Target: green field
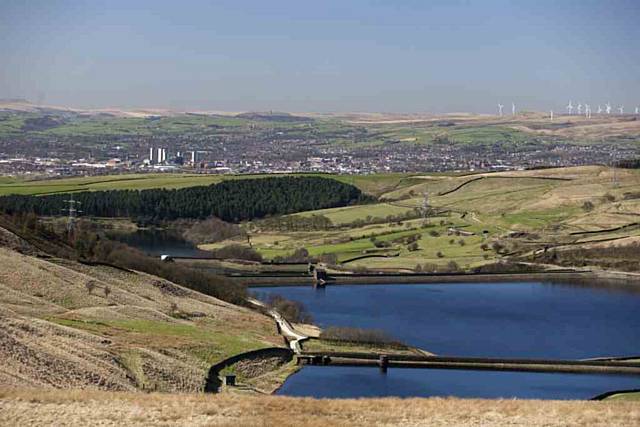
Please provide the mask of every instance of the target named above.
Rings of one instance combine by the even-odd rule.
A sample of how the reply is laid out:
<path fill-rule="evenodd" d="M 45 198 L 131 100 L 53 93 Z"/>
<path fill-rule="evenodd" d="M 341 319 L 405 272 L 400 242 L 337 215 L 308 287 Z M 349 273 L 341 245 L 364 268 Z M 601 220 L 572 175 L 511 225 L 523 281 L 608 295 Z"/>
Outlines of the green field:
<path fill-rule="evenodd" d="M 221 127 L 233 129 L 248 125 L 251 121 L 245 119 L 228 116 L 214 116 L 188 115 L 139 118 L 135 117 L 83 116 L 77 116 L 58 120 L 55 126 L 51 125 L 40 129 L 28 129 L 29 120 L 37 119 L 43 116 L 33 113 L 25 113 L 17 115 L 11 115 L 0 121 L 0 136 L 8 136 L 20 134 L 26 132 L 37 135 L 76 136 L 138 135 L 145 136 L 161 133 L 200 133 L 214 127 Z"/>
<path fill-rule="evenodd" d="M 530 135 L 520 131 L 504 126 L 495 125 L 491 126 L 481 125 L 477 126 L 471 125 L 461 126 L 451 129 L 435 127 L 432 125 L 419 124 L 410 126 L 404 125 L 400 126 L 378 125 L 378 128 L 387 139 L 407 142 L 419 144 L 432 144 L 435 140 L 440 139 L 449 143 L 473 144 L 492 144 L 496 141 L 501 141 L 513 143 L 518 143 L 525 142 L 530 139 Z"/>
<path fill-rule="evenodd" d="M 335 254 L 339 263 L 363 255 L 383 255 L 387 257 L 370 257 L 342 264 L 348 268 L 413 269 L 418 265 L 437 265 L 443 267 L 454 261 L 462 268 L 468 268 L 494 261 L 503 257 L 490 248 L 496 240 L 506 244 L 512 249 L 522 251 L 542 246 L 546 242 L 590 242 L 587 238 L 573 237 L 568 233 L 609 228 L 636 222 L 640 206 L 639 200 L 625 198 L 624 193 L 640 191 L 640 171 L 631 170 L 619 171 L 620 181 L 615 188 L 610 179 L 610 169 L 596 166 L 574 168 L 464 176 L 438 175 L 411 176 L 394 189 L 379 196 L 389 201 L 371 205 L 355 206 L 300 213 L 293 216 L 322 215 L 330 219 L 335 228 L 324 231 L 293 232 L 258 230 L 252 234 L 253 246 L 267 258 L 286 255 L 303 246 L 312 256 Z M 447 214 L 431 218 L 427 227 L 420 218 L 402 221 L 399 225 L 396 221 L 345 227 L 356 220 L 368 221 L 377 217 L 383 219 L 388 215 L 397 215 L 421 206 L 423 192 L 428 192 L 430 204 Z M 597 235 L 597 239 L 635 236 L 640 232 L 632 230 L 623 232 L 607 232 Z M 418 250 L 411 250 L 400 238 L 419 233 Z M 507 237 L 511 231 L 529 232 L 533 237 L 525 240 L 511 239 Z M 473 232 L 472 236 L 449 235 L 450 228 Z M 390 242 L 389 247 L 377 248 L 371 237 L 380 242 Z M 593 204 L 593 210 L 585 211 L 582 206 L 587 200 Z M 213 246 L 218 247 L 231 242 L 221 242 Z"/>
<path fill-rule="evenodd" d="M 31 195 L 43 195 L 64 192 L 92 191 L 122 189 L 133 189 L 137 190 L 157 188 L 179 188 L 214 184 L 224 180 L 258 178 L 271 175 L 264 174 L 228 175 L 152 173 L 144 174 L 129 174 L 42 180 L 25 181 L 6 177 L 0 178 L 0 195 L 16 194 Z M 318 176 L 332 178 L 358 187 L 363 191 L 373 195 L 379 195 L 396 188 L 408 185 L 414 182 L 409 175 L 399 174 L 342 175 L 302 173 L 295 176 Z"/>
<path fill-rule="evenodd" d="M 179 188 L 200 185 L 207 185 L 219 182 L 225 178 L 219 175 L 160 174 L 129 174 L 127 175 L 114 175 L 95 177 L 88 177 L 44 180 L 40 181 L 16 181 L 8 183 L 0 182 L 0 195 L 14 194 L 35 195 L 43 195 L 55 193 L 123 189 L 134 189 L 138 190 L 156 188 Z"/>
<path fill-rule="evenodd" d="M 612 395 L 606 398 L 605 400 L 610 401 L 639 401 L 640 399 L 640 392 L 630 392 L 628 393 L 621 393 Z"/>
<path fill-rule="evenodd" d="M 263 348 L 267 346 L 264 342 L 252 337 L 248 334 L 238 335 L 225 332 L 223 328 L 216 329 L 196 325 L 175 323 L 165 321 L 139 320 L 110 320 L 102 319 L 98 321 L 57 318 L 53 317 L 48 320 L 58 324 L 74 328 L 85 330 L 98 335 L 121 335 L 123 340 L 130 340 L 135 343 L 138 336 L 143 337 L 146 341 L 157 345 L 170 342 L 174 345 L 181 342 L 185 344 L 185 349 L 208 364 L 216 363 L 222 359 L 253 349 Z"/>
<path fill-rule="evenodd" d="M 367 217 L 375 217 L 384 218 L 390 215 L 398 215 L 413 211 L 413 209 L 405 207 L 395 206 L 388 203 L 379 203 L 379 204 L 356 206 L 352 206 L 319 210 L 311 212 L 298 213 L 292 215 L 306 217 L 313 215 L 322 215 L 330 219 L 334 225 L 338 225 L 347 224 L 359 219 L 367 219 Z"/>

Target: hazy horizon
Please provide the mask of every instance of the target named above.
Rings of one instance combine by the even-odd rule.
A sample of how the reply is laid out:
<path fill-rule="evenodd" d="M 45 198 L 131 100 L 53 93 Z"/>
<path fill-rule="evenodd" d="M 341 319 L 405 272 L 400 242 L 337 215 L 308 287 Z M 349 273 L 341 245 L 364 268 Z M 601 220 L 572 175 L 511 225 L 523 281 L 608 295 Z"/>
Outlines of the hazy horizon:
<path fill-rule="evenodd" d="M 518 110 L 562 112 L 568 100 L 591 104 L 593 108 L 610 100 L 614 108 L 622 104 L 629 113 L 640 103 L 640 58 L 636 47 L 640 34 L 640 4 L 631 0 L 551 2 L 464 1 L 402 2 L 356 0 L 349 2 L 327 1 L 322 3 L 234 1 L 168 3 L 111 1 L 107 4 L 75 1 L 5 1 L 0 2 L 0 51 L 4 60 L 0 72 L 0 98 L 25 98 L 35 103 L 83 108 L 151 108 L 181 110 L 325 112 L 495 113 L 498 101 L 504 104 L 507 113 L 514 101 Z"/>

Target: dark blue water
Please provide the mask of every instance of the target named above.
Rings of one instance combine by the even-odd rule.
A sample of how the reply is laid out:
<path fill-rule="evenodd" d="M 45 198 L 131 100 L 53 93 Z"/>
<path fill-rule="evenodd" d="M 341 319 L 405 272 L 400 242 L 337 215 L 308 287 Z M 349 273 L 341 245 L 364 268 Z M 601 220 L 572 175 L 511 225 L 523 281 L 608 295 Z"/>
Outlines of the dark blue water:
<path fill-rule="evenodd" d="M 141 229 L 131 233 L 109 233 L 108 237 L 121 242 L 138 249 L 152 256 L 159 256 L 165 254 L 177 257 L 188 257 L 203 258 L 211 257 L 211 253 L 198 249 L 195 245 L 185 239 L 176 231 L 169 230 Z"/>
<path fill-rule="evenodd" d="M 315 290 L 310 287 L 277 287 L 256 289 L 258 295 L 278 294 L 303 303 L 313 315 L 315 323 L 322 327 L 333 326 L 347 326 L 383 329 L 400 341 L 440 355 L 499 357 L 561 358 L 573 359 L 606 356 L 640 355 L 640 293 L 630 293 L 603 288 L 537 283 L 373 285 L 368 286 L 354 285 L 329 286 L 323 290 Z"/>
<path fill-rule="evenodd" d="M 388 396 L 413 397 L 453 396 L 471 398 L 515 398 L 548 399 L 590 399 L 598 395 L 611 390 L 636 389 L 640 387 L 640 376 L 598 375 L 516 372 L 460 370 L 426 369 L 389 369 L 386 374 L 381 374 L 376 368 L 331 366 L 305 366 L 302 370 L 290 377 L 276 394 L 292 396 L 306 396 L 320 398 L 382 397 Z"/>
<path fill-rule="evenodd" d="M 396 339 L 440 355 L 577 359 L 590 357 L 640 355 L 640 294 L 616 288 L 536 283 L 460 284 L 332 286 L 320 291 L 309 287 L 285 287 L 263 288 L 256 291 L 259 295 L 277 294 L 304 303 L 320 326 L 348 326 L 383 329 Z M 528 397 L 561 399 L 588 398 L 609 390 L 640 387 L 640 377 L 599 375 L 553 374 L 477 371 L 390 369 L 386 377 L 378 373 L 376 369 L 344 367 L 305 367 L 302 371 L 290 378 L 280 390 L 281 394 L 323 397 L 398 396 Z"/>

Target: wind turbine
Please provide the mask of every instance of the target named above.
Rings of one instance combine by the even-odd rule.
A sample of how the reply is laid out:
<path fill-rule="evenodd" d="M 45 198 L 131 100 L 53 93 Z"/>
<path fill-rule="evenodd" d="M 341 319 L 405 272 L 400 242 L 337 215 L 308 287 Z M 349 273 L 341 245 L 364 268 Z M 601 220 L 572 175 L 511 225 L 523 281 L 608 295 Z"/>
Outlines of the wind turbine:
<path fill-rule="evenodd" d="M 622 105 L 619 107 L 618 108 L 620 115 L 623 115 L 624 113 L 624 106 Z"/>
<path fill-rule="evenodd" d="M 501 118 L 503 115 L 503 111 L 504 105 L 499 103 L 498 105 L 499 115 Z"/>
<path fill-rule="evenodd" d="M 578 115 L 581 115 L 582 113 L 582 104 L 580 103 L 578 103 L 577 107 L 577 111 Z"/>
<path fill-rule="evenodd" d="M 606 114 L 608 114 L 608 116 L 611 112 L 611 105 L 608 101 L 605 105 L 606 110 Z"/>
<path fill-rule="evenodd" d="M 516 108 L 515 103 L 512 102 L 512 116 L 515 116 L 516 112 Z"/>
<path fill-rule="evenodd" d="M 603 110 L 602 109 L 601 105 L 598 105 L 598 108 L 597 113 L 600 114 L 601 114 Z"/>
<path fill-rule="evenodd" d="M 574 108 L 571 100 L 570 100 L 566 108 L 568 111 L 570 116 L 572 114 L 573 108 Z"/>

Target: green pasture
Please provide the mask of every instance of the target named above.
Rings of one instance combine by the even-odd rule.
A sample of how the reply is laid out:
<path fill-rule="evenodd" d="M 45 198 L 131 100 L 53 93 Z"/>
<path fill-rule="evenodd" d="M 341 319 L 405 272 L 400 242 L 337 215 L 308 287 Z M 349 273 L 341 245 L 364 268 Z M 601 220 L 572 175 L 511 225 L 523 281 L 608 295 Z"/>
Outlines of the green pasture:
<path fill-rule="evenodd" d="M 43 195 L 55 193 L 125 189 L 178 188 L 200 185 L 207 185 L 223 181 L 223 176 L 217 175 L 162 174 L 128 174 L 126 175 L 115 175 L 45 180 L 37 181 L 17 181 L 6 183 L 0 181 L 0 195 L 14 194 L 33 195 Z"/>
<path fill-rule="evenodd" d="M 155 320 L 130 319 L 124 320 L 103 319 L 99 320 L 86 320 L 59 318 L 55 317 L 48 319 L 62 325 L 84 330 L 104 336 L 116 334 L 126 341 L 134 343 L 139 341 L 151 346 L 161 348 L 169 348 L 177 346 L 190 349 L 197 356 L 207 363 L 215 363 L 233 355 L 268 346 L 263 342 L 258 340 L 249 334 L 240 334 L 214 329 L 207 326 Z"/>
<path fill-rule="evenodd" d="M 349 266 L 358 266 L 412 269 L 417 264 L 427 263 L 445 265 L 453 259 L 463 266 L 471 266 L 486 262 L 483 255 L 488 255 L 490 259 L 496 258 L 494 251 L 483 251 L 480 246 L 485 241 L 481 232 L 486 229 L 492 237 L 499 231 L 496 227 L 460 219 L 460 215 L 455 214 L 449 217 L 432 218 L 429 225 L 424 226 L 421 219 L 407 221 L 401 225 L 387 224 L 372 225 L 344 230 L 329 230 L 325 232 L 309 232 L 281 233 L 278 238 L 278 244 L 274 246 L 274 240 L 262 242 L 252 238 L 253 245 L 267 260 L 279 256 L 291 255 L 297 248 L 306 248 L 311 256 L 318 256 L 328 254 L 335 254 L 339 262 L 363 255 L 400 255 L 386 258 L 368 258 L 349 263 Z M 402 239 L 416 234 L 420 235 L 417 250 L 411 252 Z M 451 227 L 458 228 L 476 233 L 476 236 L 462 236 L 448 235 L 447 231 Z M 375 241 L 391 243 L 389 247 L 376 248 Z M 435 231 L 438 235 L 432 236 Z"/>
<path fill-rule="evenodd" d="M 368 218 L 385 218 L 390 215 L 400 215 L 413 210 L 411 208 L 394 206 L 388 203 L 381 203 L 377 204 L 351 206 L 339 208 L 333 208 L 293 214 L 295 216 L 307 217 L 313 215 L 322 215 L 330 219 L 334 225 L 338 225 L 347 224 L 360 219 L 365 220 Z"/>
<path fill-rule="evenodd" d="M 55 193 L 125 189 L 139 190 L 157 188 L 181 188 L 214 184 L 224 180 L 258 178 L 274 176 L 267 174 L 225 175 L 198 174 L 155 173 L 142 173 L 138 174 L 128 174 L 55 179 L 37 180 L 29 181 L 10 178 L 0 178 L 0 195 L 16 194 L 31 195 L 43 195 Z M 335 179 L 356 186 L 366 193 L 377 195 L 386 191 L 412 182 L 408 176 L 403 174 L 390 174 L 362 175 L 362 176 L 303 173 L 295 176 L 317 176 Z"/>

